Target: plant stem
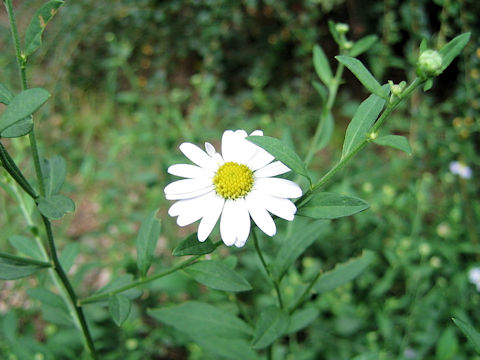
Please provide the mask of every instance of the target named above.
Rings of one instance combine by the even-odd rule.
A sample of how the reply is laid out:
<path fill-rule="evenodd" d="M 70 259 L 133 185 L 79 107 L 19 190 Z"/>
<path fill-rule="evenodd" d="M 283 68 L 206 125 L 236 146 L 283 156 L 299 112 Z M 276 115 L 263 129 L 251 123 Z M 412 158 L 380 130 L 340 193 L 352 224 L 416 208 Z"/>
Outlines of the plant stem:
<path fill-rule="evenodd" d="M 50 221 L 46 217 L 42 215 L 42 219 L 44 224 L 47 236 L 49 252 L 53 262 L 54 268 L 61 281 L 61 282 L 69 297 L 70 301 L 73 305 L 76 316 L 79 322 L 86 345 L 91 357 L 96 360 L 97 358 L 95 347 L 81 306 L 77 302 L 77 296 L 60 263 L 58 258 Z"/>
<path fill-rule="evenodd" d="M 42 215 L 42 219 L 44 224 L 50 256 L 53 262 L 54 269 L 59 279 L 62 287 L 58 289 L 61 290 L 68 295 L 68 300 L 72 305 L 76 319 L 75 319 L 80 326 L 86 346 L 92 359 L 97 359 L 96 353 L 92 338 L 82 309 L 77 303 L 77 296 L 66 275 L 59 261 L 57 254 L 50 221 Z M 4 0 L 9 20 L 16 56 L 20 77 L 22 90 L 27 90 L 26 65 L 27 59 L 21 50 L 18 30 L 13 10 L 12 0 Z M 40 193 L 43 197 L 45 194 L 45 189 L 39 154 L 34 130 L 33 126 L 29 137 L 33 160 Z M 31 192 L 24 188 L 24 190 L 32 196 Z M 21 176 L 21 172 L 18 169 L 18 172 Z M 23 187 L 21 181 L 19 184 Z M 35 194 L 34 198 L 39 196 Z M 23 178 L 23 175 L 18 178 Z"/>
<path fill-rule="evenodd" d="M 330 180 L 342 167 L 371 141 L 372 141 L 369 137 L 365 137 L 365 139 L 361 142 L 349 153 L 344 157 L 332 168 L 298 200 L 295 202 L 298 209 L 311 195 Z M 402 92 L 401 96 L 397 98 L 392 102 L 388 103 L 386 108 L 372 127 L 369 133 L 376 133 L 380 127 L 402 100 L 406 98 L 425 81 L 416 77 L 415 80 Z"/>
<path fill-rule="evenodd" d="M 145 284 L 163 277 L 185 268 L 191 265 L 203 255 L 196 255 L 165 271 L 140 279 L 129 284 L 114 290 L 100 294 L 91 296 L 78 300 L 78 304 L 82 305 L 96 302 L 101 301 L 110 297 L 128 290 Z M 214 244 L 217 248 L 221 243 L 221 241 Z"/>
<path fill-rule="evenodd" d="M 252 232 L 254 243 L 255 248 L 262 264 L 265 270 L 272 282 L 274 286 L 277 296 L 280 309 L 284 310 L 284 306 L 282 297 L 281 292 L 279 287 L 279 283 L 275 278 L 271 272 L 269 267 L 266 262 L 263 256 L 261 249 L 260 250 L 258 239 L 256 234 L 254 230 L 252 230 Z"/>
<path fill-rule="evenodd" d="M 27 59 L 21 49 L 18 30 L 13 10 L 12 0 L 4 0 L 10 24 L 11 32 L 16 55 L 17 63 L 18 64 L 22 90 L 27 90 L 26 65 Z M 35 135 L 34 126 L 29 134 L 29 138 L 36 175 L 39 187 L 39 192 L 43 197 L 45 194 L 44 181 L 40 164 L 40 159 Z"/>

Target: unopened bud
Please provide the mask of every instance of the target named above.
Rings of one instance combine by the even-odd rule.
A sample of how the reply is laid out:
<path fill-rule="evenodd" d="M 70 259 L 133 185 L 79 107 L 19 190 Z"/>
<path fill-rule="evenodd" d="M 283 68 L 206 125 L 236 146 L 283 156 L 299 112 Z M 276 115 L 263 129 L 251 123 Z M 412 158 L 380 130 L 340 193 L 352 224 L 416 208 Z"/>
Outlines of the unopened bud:
<path fill-rule="evenodd" d="M 406 84 L 405 80 L 398 84 L 394 84 L 393 81 L 389 80 L 388 83 L 390 86 L 390 90 L 392 95 L 398 97 L 399 97 L 405 88 Z"/>
<path fill-rule="evenodd" d="M 353 46 L 353 42 L 351 41 L 345 41 L 343 44 L 343 48 L 346 50 L 350 50 Z"/>
<path fill-rule="evenodd" d="M 423 78 L 428 78 L 432 77 L 437 76 L 442 72 L 442 62 L 443 64 L 442 56 L 437 51 L 433 50 L 424 50 L 420 55 L 418 59 L 417 68 L 417 75 Z"/>
<path fill-rule="evenodd" d="M 340 34 L 344 34 L 348 32 L 349 30 L 349 26 L 347 24 L 341 23 L 339 23 L 335 25 L 335 30 Z"/>

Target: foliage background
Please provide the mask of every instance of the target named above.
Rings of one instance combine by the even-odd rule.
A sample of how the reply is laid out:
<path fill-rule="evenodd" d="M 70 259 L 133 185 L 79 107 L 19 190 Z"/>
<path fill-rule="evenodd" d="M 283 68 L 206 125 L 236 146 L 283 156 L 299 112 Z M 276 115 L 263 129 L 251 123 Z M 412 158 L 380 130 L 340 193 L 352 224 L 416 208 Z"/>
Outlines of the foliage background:
<path fill-rule="evenodd" d="M 472 31 L 472 39 L 462 55 L 436 80 L 432 91 L 416 94 L 387 124 L 388 131 L 408 136 L 414 151 L 412 157 L 372 144 L 329 185 L 330 190 L 361 197 L 371 204 L 371 209 L 356 216 L 329 222 L 302 262 L 290 272 L 287 293 L 295 291 L 295 285 L 322 268 L 327 269 L 367 248 L 376 252 L 376 261 L 358 280 L 312 300 L 322 314 L 306 330 L 288 340 L 296 359 L 474 359 L 474 350 L 449 319 L 454 316 L 480 324 L 480 296 L 468 279 L 468 269 L 480 265 L 478 183 L 475 179 L 479 168 L 480 46 L 478 42 L 480 4 L 474 0 L 398 1 L 313 0 L 291 1 L 190 1 L 122 0 L 103 2 L 88 0 L 78 2 L 68 1 L 46 31 L 45 44 L 29 63 L 30 86 L 42 86 L 55 95 L 38 117 L 37 132 L 43 154 L 62 154 L 68 161 L 67 193 L 77 202 L 77 212 L 56 224 L 60 249 L 76 245 L 81 252 L 69 274 L 84 296 L 119 274 L 136 273 L 134 242 L 141 217 L 158 206 L 164 225 L 156 256 L 157 270 L 175 261 L 170 254 L 178 240 L 194 231 L 194 227 L 179 229 L 166 214 L 168 204 L 163 195 L 163 186 L 174 179 L 165 172 L 168 166 L 182 159 L 178 146 L 183 141 L 198 143 L 218 139 L 225 128 L 263 129 L 266 134 L 291 141 L 299 154 L 305 155 L 319 116 L 321 102 L 311 83 L 315 78 L 311 54 L 314 44 L 320 44 L 335 67 L 336 45 L 329 35 L 327 20 L 348 23 L 352 41 L 368 34 L 378 34 L 379 40 L 362 59 L 379 79 L 399 81 L 412 78 L 418 45 L 424 36 L 437 48 L 460 32 Z M 219 300 L 226 296 L 198 285 L 182 272 L 150 284 L 122 329 L 116 328 L 103 307 L 88 307 L 105 359 L 203 359 L 212 356 L 180 334 L 148 318 L 145 309 L 179 303 L 188 299 Z M 77 335 L 25 293 L 21 282 L 3 282 L 0 286 L 0 358 L 72 358 L 80 346 Z M 318 179 L 339 156 L 346 125 L 366 92 L 349 72 L 334 107 L 335 129 L 330 145 L 315 156 L 311 168 Z M 268 287 L 259 272 L 251 243 L 241 250 L 220 247 L 219 256 L 231 262 L 259 289 Z M 11 249 L 6 237 L 28 230 L 13 201 L 0 189 L 0 248 Z M 0 82 L 19 87 L 6 15 L 3 11 L 0 16 Z M 43 1 L 27 0 L 15 2 L 20 30 L 25 29 L 32 14 Z M 464 181 L 449 172 L 450 161 L 462 160 L 473 169 L 473 179 Z M 25 168 L 29 167 L 25 141 L 8 142 Z M 262 246 L 274 252 L 277 239 L 265 239 Z M 255 296 L 244 293 L 241 300 L 251 304 Z M 37 279 L 22 280 L 35 287 Z"/>

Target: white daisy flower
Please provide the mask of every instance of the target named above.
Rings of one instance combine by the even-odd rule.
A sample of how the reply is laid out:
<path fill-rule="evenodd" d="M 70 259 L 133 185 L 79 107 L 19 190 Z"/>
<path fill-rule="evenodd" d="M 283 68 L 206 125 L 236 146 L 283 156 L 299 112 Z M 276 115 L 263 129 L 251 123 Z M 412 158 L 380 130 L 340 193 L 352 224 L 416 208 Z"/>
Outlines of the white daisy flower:
<path fill-rule="evenodd" d="M 273 177 L 291 170 L 279 161 L 273 161 L 274 157 L 263 149 L 245 139 L 248 134 L 243 130 L 226 130 L 222 137 L 221 154 L 209 143 L 205 143 L 206 152 L 191 143 L 182 143 L 179 150 L 196 165 L 176 164 L 167 168 L 170 174 L 186 178 L 169 184 L 164 189 L 167 200 L 179 200 L 170 207 L 168 212 L 170 216 L 177 216 L 177 225 L 186 226 L 200 219 L 197 236 L 199 241 L 205 242 L 220 217 L 220 232 L 223 242 L 228 246 L 234 245 L 240 248 L 244 245 L 250 233 L 250 217 L 266 235 L 273 236 L 276 232 L 276 227 L 270 213 L 287 220 L 292 221 L 297 208 L 290 199 L 302 196 L 302 189 L 295 183 L 289 180 Z M 250 135 L 263 136 L 263 131 L 256 130 Z"/>
<path fill-rule="evenodd" d="M 472 176 L 472 172 L 471 168 L 464 163 L 458 161 L 454 161 L 449 164 L 449 168 L 451 173 L 459 176 L 464 179 L 470 179 Z"/>
<path fill-rule="evenodd" d="M 480 269 L 479 267 L 475 267 L 475 268 L 470 269 L 469 274 L 469 281 L 476 286 L 478 292 L 479 291 L 480 293 Z"/>

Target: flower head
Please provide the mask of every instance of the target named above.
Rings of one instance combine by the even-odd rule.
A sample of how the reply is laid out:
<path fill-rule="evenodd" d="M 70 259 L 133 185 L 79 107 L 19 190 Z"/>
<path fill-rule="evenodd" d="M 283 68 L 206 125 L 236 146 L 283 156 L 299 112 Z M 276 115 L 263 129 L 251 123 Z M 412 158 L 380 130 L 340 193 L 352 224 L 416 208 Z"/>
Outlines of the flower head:
<path fill-rule="evenodd" d="M 459 176 L 464 179 L 470 179 L 472 176 L 472 172 L 471 168 L 462 162 L 456 161 L 449 163 L 449 168 L 451 173 Z"/>
<path fill-rule="evenodd" d="M 469 274 L 469 281 L 476 286 L 477 289 L 480 293 L 480 268 L 478 267 L 470 269 Z"/>
<path fill-rule="evenodd" d="M 417 66 L 417 75 L 423 78 L 429 78 L 437 76 L 443 72 L 442 67 L 443 61 L 442 57 L 440 53 L 434 50 L 429 49 L 424 51 L 420 54 L 418 59 Z"/>
<path fill-rule="evenodd" d="M 186 226 L 200 219 L 197 235 L 199 241 L 205 241 L 220 217 L 220 232 L 223 242 L 228 246 L 234 245 L 240 248 L 244 245 L 250 233 L 250 217 L 260 229 L 269 236 L 276 234 L 276 227 L 270 213 L 287 220 L 293 220 L 296 208 L 290 198 L 299 198 L 302 194 L 300 187 L 292 181 L 273 177 L 291 171 L 282 163 L 274 160 L 273 156 L 263 149 L 245 139 L 248 134 L 242 130 L 226 130 L 222 137 L 221 154 L 209 143 L 205 143 L 205 151 L 190 143 L 182 143 L 179 150 L 196 165 L 178 164 L 170 166 L 168 170 L 170 174 L 186 178 L 166 185 L 164 192 L 168 200 L 179 200 L 171 206 L 168 212 L 170 216 L 177 216 L 177 225 Z M 257 130 L 250 135 L 262 136 L 264 132 Z"/>

